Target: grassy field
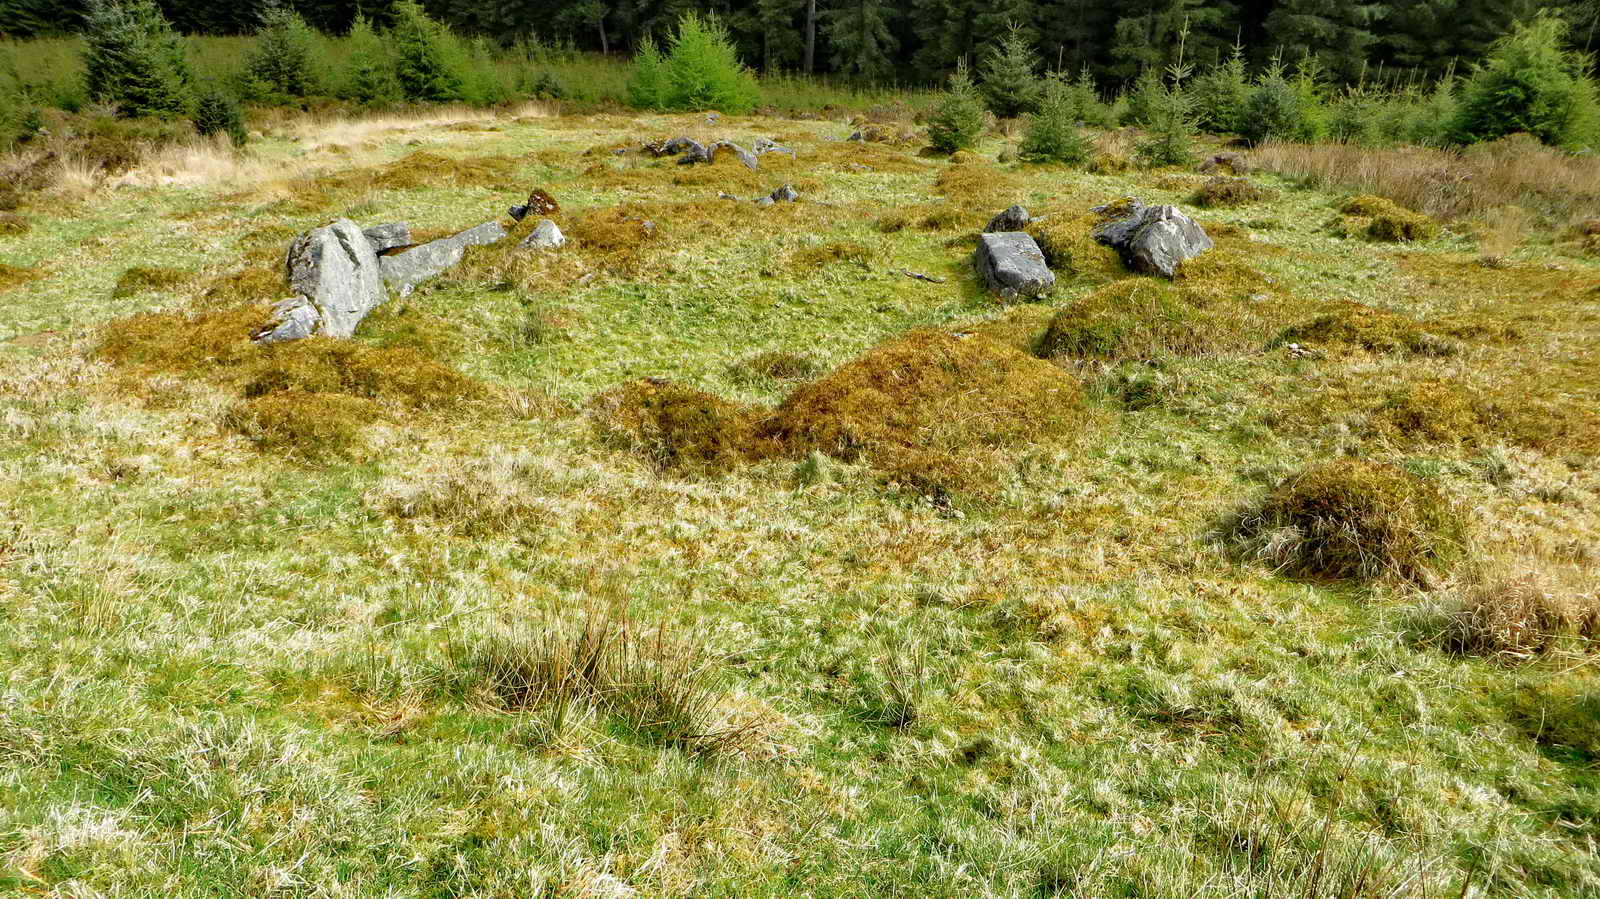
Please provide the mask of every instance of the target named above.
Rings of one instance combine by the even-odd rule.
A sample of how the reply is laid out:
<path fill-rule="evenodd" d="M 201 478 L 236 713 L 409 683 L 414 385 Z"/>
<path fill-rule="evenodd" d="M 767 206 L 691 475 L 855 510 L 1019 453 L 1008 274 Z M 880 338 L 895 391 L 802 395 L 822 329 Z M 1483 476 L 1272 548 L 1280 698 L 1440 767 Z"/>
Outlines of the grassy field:
<path fill-rule="evenodd" d="M 1181 171 L 1099 174 L 1001 164 L 998 135 L 967 160 L 925 159 L 915 143 L 848 144 L 846 122 L 544 114 L 515 113 L 271 126 L 246 159 L 174 150 L 108 182 L 69 177 L 13 214 L 0 248 L 0 893 L 71 896 L 1600 896 L 1600 677 L 1594 666 L 1600 434 L 1600 267 L 1575 238 L 1513 234 L 1464 218 L 1415 243 L 1374 243 L 1342 195 L 1257 175 L 1265 200 L 1196 212 L 1218 242 L 1171 286 L 1133 275 L 1089 239 L 1090 207 L 1127 195 L 1186 204 L 1206 178 Z M 545 255 L 494 246 L 370 318 L 351 347 L 252 348 L 240 335 L 284 289 L 277 267 L 293 234 L 339 216 L 445 234 L 494 217 L 537 185 L 552 192 L 573 246 Z M 1004 307 L 972 281 L 974 235 L 995 211 L 1018 201 L 1040 216 L 1060 282 L 1046 302 Z M 1274 517 L 1321 484 L 1371 494 L 1388 556 L 1356 559 L 1338 580 Z M 688 169 L 611 149 L 678 134 L 787 143 L 798 158 Z M 787 182 L 803 200 L 762 210 L 748 201 Z"/>

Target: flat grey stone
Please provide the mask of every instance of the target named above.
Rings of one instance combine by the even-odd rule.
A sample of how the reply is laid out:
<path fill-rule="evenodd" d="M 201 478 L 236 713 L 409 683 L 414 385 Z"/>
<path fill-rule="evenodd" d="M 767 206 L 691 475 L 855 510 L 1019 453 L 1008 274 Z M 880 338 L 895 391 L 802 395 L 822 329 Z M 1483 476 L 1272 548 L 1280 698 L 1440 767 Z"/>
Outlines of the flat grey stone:
<path fill-rule="evenodd" d="M 413 243 L 408 222 L 398 222 L 373 226 L 363 230 L 363 234 L 367 239 L 376 253 L 381 253 L 387 250 L 408 246 Z"/>
<path fill-rule="evenodd" d="M 273 307 L 274 320 L 272 325 L 251 336 L 258 344 L 303 339 L 314 335 L 322 316 L 312 302 L 301 295 L 275 303 Z"/>
<path fill-rule="evenodd" d="M 566 239 L 555 222 L 549 219 L 542 219 L 535 228 L 519 245 L 518 249 L 554 249 L 565 245 Z"/>
<path fill-rule="evenodd" d="M 754 204 L 761 208 L 766 208 L 776 205 L 776 201 L 770 196 L 765 196 L 755 199 Z"/>
<path fill-rule="evenodd" d="M 1048 267 L 1037 244 L 1031 236 L 1023 232 L 995 232 L 980 234 L 978 246 L 974 256 L 974 266 L 987 287 L 1009 297 L 1015 295 L 1038 297 L 1054 287 L 1055 277 Z"/>
<path fill-rule="evenodd" d="M 508 234 L 498 222 L 491 221 L 449 237 L 418 246 L 404 252 L 378 258 L 383 281 L 396 289 L 400 296 L 408 296 L 417 285 L 448 270 L 460 262 L 467 247 L 493 244 L 505 238 Z"/>
<path fill-rule="evenodd" d="M 768 138 L 758 138 L 753 145 L 753 152 L 757 157 L 769 153 L 785 154 L 793 158 L 797 157 L 795 151 Z"/>

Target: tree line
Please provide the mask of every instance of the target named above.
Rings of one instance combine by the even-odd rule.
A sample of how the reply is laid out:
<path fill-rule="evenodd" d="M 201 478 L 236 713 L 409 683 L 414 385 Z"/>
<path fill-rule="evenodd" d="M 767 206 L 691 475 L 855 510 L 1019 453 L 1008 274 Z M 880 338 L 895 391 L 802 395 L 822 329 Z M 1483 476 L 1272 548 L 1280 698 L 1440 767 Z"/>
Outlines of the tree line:
<path fill-rule="evenodd" d="M 1482 58 L 1516 20 L 1528 21 L 1541 11 L 1555 11 L 1569 22 L 1569 49 L 1591 50 L 1600 24 L 1600 0 L 1389 0 L 1123 0 L 1117 4 L 1093 0 L 537 0 L 424 0 L 426 13 L 459 33 L 505 44 L 531 39 L 597 51 L 633 54 L 649 39 L 662 40 L 686 12 L 711 14 L 722 24 L 742 60 L 757 69 L 828 73 L 870 81 L 925 84 L 940 81 L 962 59 L 975 59 L 1002 40 L 1010 25 L 1016 25 L 1050 68 L 1074 73 L 1086 70 L 1103 85 L 1127 84 L 1147 69 L 1161 69 L 1175 62 L 1181 45 L 1187 61 L 1203 66 L 1228 60 L 1237 45 L 1253 68 L 1315 56 L 1323 74 L 1334 82 L 1395 84 L 1430 80 Z M 385 27 L 396 12 L 397 0 L 239 0 L 225 5 L 206 0 L 159 0 L 161 11 L 179 32 L 189 34 L 243 34 L 255 32 L 273 8 L 287 5 L 319 31 L 347 34 L 359 16 Z M 16 37 L 82 31 L 92 0 L 0 0 L 0 34 Z"/>

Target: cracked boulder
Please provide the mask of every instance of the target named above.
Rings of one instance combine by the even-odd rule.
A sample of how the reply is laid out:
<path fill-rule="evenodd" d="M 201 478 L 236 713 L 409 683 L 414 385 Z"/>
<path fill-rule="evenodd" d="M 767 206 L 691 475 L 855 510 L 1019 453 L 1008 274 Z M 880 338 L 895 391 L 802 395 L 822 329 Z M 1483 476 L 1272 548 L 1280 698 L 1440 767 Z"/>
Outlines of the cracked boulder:
<path fill-rule="evenodd" d="M 259 342 L 290 340 L 316 335 L 348 339 L 363 318 L 387 299 L 373 243 L 357 224 L 345 218 L 302 234 L 291 243 L 285 261 L 292 298 L 276 304 L 274 322 L 254 337 Z"/>
<path fill-rule="evenodd" d="M 408 296 L 417 285 L 459 264 L 467 248 L 471 246 L 493 244 L 505 238 L 508 234 L 498 222 L 491 221 L 449 237 L 423 244 L 397 254 L 382 257 L 378 260 L 382 279 L 403 297 Z"/>
<path fill-rule="evenodd" d="M 1136 272 L 1174 278 L 1180 263 L 1212 248 L 1214 244 L 1199 224 L 1176 207 L 1168 205 L 1146 206 L 1135 201 L 1125 205 L 1122 215 L 1101 225 L 1094 233 L 1095 239 L 1115 249 L 1129 268 Z"/>
<path fill-rule="evenodd" d="M 988 289 L 994 290 L 1007 299 L 1021 296 L 1036 298 L 1049 291 L 1055 285 L 1055 277 L 1047 265 L 1040 249 L 1034 239 L 1024 232 L 993 232 L 980 234 L 977 250 L 974 255 L 974 267 Z"/>

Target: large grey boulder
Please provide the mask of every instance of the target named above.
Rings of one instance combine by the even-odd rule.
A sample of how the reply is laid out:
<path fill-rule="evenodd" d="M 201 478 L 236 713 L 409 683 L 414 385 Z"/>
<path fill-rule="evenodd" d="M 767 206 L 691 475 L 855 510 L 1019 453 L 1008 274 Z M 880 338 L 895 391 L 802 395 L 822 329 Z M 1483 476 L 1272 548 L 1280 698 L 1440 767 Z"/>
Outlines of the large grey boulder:
<path fill-rule="evenodd" d="M 505 238 L 508 232 L 497 222 L 491 221 L 449 237 L 418 246 L 404 252 L 378 258 L 383 281 L 396 289 L 400 296 L 408 296 L 417 285 L 459 264 L 468 246 L 493 244 Z"/>
<path fill-rule="evenodd" d="M 1124 262 L 1132 271 L 1174 278 L 1179 264 L 1212 248 L 1214 244 L 1198 223 L 1174 206 L 1162 205 L 1147 207 L 1135 201 L 1130 205 L 1126 214 L 1102 225 L 1094 233 L 1095 239 L 1117 250 Z"/>
<path fill-rule="evenodd" d="M 518 245 L 518 249 L 554 249 L 564 246 L 566 242 L 566 238 L 553 220 L 544 219 L 539 222 L 531 233 Z"/>
<path fill-rule="evenodd" d="M 1032 219 L 1026 208 L 1020 205 L 1013 205 L 995 216 L 984 229 L 985 233 L 1022 231 Z"/>
<path fill-rule="evenodd" d="M 363 234 L 367 239 L 376 253 L 382 253 L 389 250 L 410 246 L 413 242 L 407 221 L 373 226 L 363 230 Z"/>
<path fill-rule="evenodd" d="M 690 165 L 700 163 L 712 163 L 718 154 L 724 152 L 732 153 L 741 163 L 751 170 L 758 170 L 759 164 L 756 155 L 730 141 L 721 140 L 704 147 L 690 140 L 692 147 L 686 148 L 678 161 L 678 165 Z"/>
<path fill-rule="evenodd" d="M 1055 277 L 1046 264 L 1043 254 L 1032 237 L 1024 232 L 993 232 L 980 234 L 977 250 L 974 255 L 974 266 L 987 287 L 1007 298 L 1018 296 L 1037 297 L 1050 290 L 1055 284 Z"/>
<path fill-rule="evenodd" d="M 296 339 L 314 334 L 347 339 L 366 315 L 388 298 L 379 269 L 379 259 L 371 243 L 360 227 L 348 219 L 340 219 L 331 224 L 303 233 L 292 242 L 286 256 L 286 267 L 290 289 L 294 297 L 277 305 L 273 324 L 255 336 L 260 343 Z"/>

